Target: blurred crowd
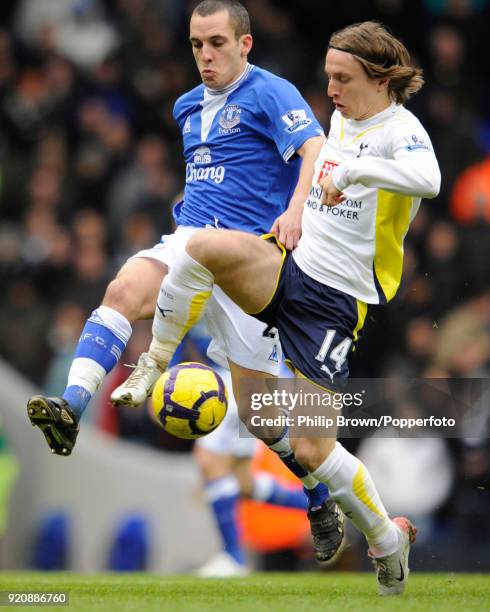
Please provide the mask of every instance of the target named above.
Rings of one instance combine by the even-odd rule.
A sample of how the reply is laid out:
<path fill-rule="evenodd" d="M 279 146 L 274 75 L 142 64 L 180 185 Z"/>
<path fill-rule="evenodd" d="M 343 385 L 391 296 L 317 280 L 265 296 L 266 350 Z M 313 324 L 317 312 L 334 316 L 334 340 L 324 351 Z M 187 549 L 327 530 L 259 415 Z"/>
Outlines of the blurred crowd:
<path fill-rule="evenodd" d="M 100 303 L 106 284 L 129 255 L 158 241 L 160 234 L 172 231 L 172 203 L 185 186 L 180 135 L 171 114 L 175 98 L 199 82 L 187 39 L 188 17 L 195 3 L 164 0 L 20 0 L 3 9 L 3 27 L 0 31 L 0 263 L 3 293 L 0 309 L 0 349 L 2 356 L 37 383 L 46 381 L 55 354 L 71 349 L 87 314 Z M 426 86 L 411 105 L 429 131 L 442 168 L 443 181 L 440 197 L 424 204 L 407 237 L 403 288 L 392 306 L 372 311 L 358 370 L 370 376 L 399 372 L 418 375 L 429 367 L 464 376 L 481 375 L 488 365 L 490 250 L 490 116 L 485 103 L 490 95 L 488 80 L 483 78 L 490 66 L 483 28 L 490 11 L 488 2 L 379 0 L 354 2 L 330 12 L 320 1 L 286 2 L 252 0 L 247 3 L 252 19 L 255 42 L 251 60 L 293 81 L 303 91 L 326 130 L 332 109 L 325 94 L 324 51 L 330 33 L 355 19 L 379 18 L 403 38 L 425 71 Z M 459 334 L 458 342 L 443 339 Z"/>
<path fill-rule="evenodd" d="M 171 113 L 177 97 L 200 82 L 188 41 L 188 19 L 196 2 L 179 0 L 20 0 L 0 7 L 0 267 L 2 295 L 0 302 L 0 356 L 33 381 L 56 395 L 62 391 L 68 364 L 87 315 L 100 303 L 106 285 L 130 254 L 152 245 L 173 228 L 172 205 L 182 191 L 185 178 L 180 135 Z M 398 296 L 390 306 L 371 309 L 361 351 L 352 368 L 355 376 L 488 377 L 490 364 L 490 162 L 490 55 L 487 50 L 489 0 L 358 0 L 333 5 L 322 0 L 244 0 L 251 15 L 255 44 L 250 61 L 293 81 L 304 94 L 327 131 L 332 108 L 327 98 L 323 65 L 327 40 L 333 31 L 355 21 L 377 19 L 388 25 L 412 52 L 414 61 L 423 67 L 427 85 L 409 104 L 428 130 L 442 169 L 442 188 L 438 199 L 423 203 L 406 239 L 404 280 Z M 471 444 L 461 463 L 469 478 L 483 479 L 489 473 L 488 432 L 483 430 L 480 440 Z M 142 326 L 127 349 L 135 356 L 148 340 L 149 327 Z"/>

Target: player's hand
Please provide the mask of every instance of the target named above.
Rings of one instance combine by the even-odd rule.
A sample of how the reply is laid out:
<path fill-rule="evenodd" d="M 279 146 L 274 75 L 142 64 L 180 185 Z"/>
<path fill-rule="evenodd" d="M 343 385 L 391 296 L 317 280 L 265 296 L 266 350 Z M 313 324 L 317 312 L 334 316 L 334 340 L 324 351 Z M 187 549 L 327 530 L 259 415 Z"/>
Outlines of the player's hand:
<path fill-rule="evenodd" d="M 287 250 L 293 250 L 297 245 L 301 236 L 302 231 L 301 226 L 303 210 L 303 206 L 295 206 L 289 208 L 275 220 L 271 228 L 271 233 L 273 233 L 277 236 L 279 241 L 285 246 Z"/>
<path fill-rule="evenodd" d="M 332 206 L 336 206 L 342 202 L 346 199 L 344 194 L 336 188 L 332 178 L 331 174 L 328 174 L 321 183 L 323 189 L 322 202 L 323 205 Z"/>

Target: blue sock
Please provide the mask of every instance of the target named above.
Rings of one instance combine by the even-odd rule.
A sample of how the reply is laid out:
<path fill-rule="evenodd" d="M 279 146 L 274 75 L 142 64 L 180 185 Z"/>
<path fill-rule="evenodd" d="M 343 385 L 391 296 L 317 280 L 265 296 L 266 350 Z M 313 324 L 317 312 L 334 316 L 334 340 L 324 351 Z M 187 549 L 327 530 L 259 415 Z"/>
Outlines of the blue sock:
<path fill-rule="evenodd" d="M 284 486 L 271 475 L 262 471 L 254 479 L 254 484 L 252 497 L 255 500 L 284 507 L 300 509 L 304 510 L 308 508 L 308 501 L 303 490 Z"/>
<path fill-rule="evenodd" d="M 210 481 L 205 485 L 207 498 L 213 511 L 222 539 L 224 550 L 240 564 L 245 564 L 245 559 L 243 550 L 240 541 L 240 534 L 237 519 L 237 505 L 240 495 L 238 482 L 234 476 L 229 475 L 221 478 Z"/>
<path fill-rule="evenodd" d="M 62 396 L 68 403 L 72 411 L 74 412 L 78 419 L 80 419 L 92 396 L 92 394 L 88 390 L 81 386 L 75 385 L 70 385 L 65 390 Z"/>
<path fill-rule="evenodd" d="M 107 373 L 111 371 L 118 361 L 131 335 L 131 325 L 125 317 L 116 311 L 105 306 L 100 306 L 91 316 L 86 323 L 79 340 L 68 378 L 68 383 L 63 396 L 79 419 L 92 396 L 99 387 Z"/>
<path fill-rule="evenodd" d="M 329 491 L 327 486 L 323 483 L 319 482 L 314 488 L 310 489 L 304 487 L 303 489 L 308 499 L 308 510 L 320 507 L 329 497 Z"/>

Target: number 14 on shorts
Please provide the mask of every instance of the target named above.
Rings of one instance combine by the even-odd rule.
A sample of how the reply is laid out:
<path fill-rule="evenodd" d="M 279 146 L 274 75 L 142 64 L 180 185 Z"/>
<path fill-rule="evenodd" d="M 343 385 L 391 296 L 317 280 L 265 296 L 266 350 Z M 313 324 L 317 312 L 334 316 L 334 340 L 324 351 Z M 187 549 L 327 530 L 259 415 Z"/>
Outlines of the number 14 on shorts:
<path fill-rule="evenodd" d="M 334 382 L 334 375 L 340 373 L 349 353 L 353 341 L 349 338 L 345 338 L 332 347 L 337 332 L 333 329 L 327 329 L 326 333 L 318 354 L 314 358 L 322 363 L 321 370 L 329 375 L 332 382 Z M 335 367 L 333 370 L 325 364 L 327 358 L 332 362 Z"/>

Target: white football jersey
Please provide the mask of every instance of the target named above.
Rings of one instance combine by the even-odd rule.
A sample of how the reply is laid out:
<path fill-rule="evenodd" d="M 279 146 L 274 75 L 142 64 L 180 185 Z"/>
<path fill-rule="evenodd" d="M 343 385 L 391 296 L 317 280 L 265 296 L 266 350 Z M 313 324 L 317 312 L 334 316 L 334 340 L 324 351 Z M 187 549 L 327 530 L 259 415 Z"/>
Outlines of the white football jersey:
<path fill-rule="evenodd" d="M 384 303 L 393 298 L 400 284 L 403 260 L 403 240 L 423 198 L 436 197 L 440 186 L 440 171 L 428 134 L 415 116 L 401 105 L 393 104 L 379 114 L 362 121 L 344 119 L 338 111 L 333 112 L 330 131 L 316 162 L 312 186 L 303 214 L 303 234 L 293 255 L 298 266 L 307 274 L 318 281 L 372 304 Z M 337 189 L 344 193 L 346 200 L 333 208 L 321 204 L 323 190 L 319 182 L 330 172 Z"/>

